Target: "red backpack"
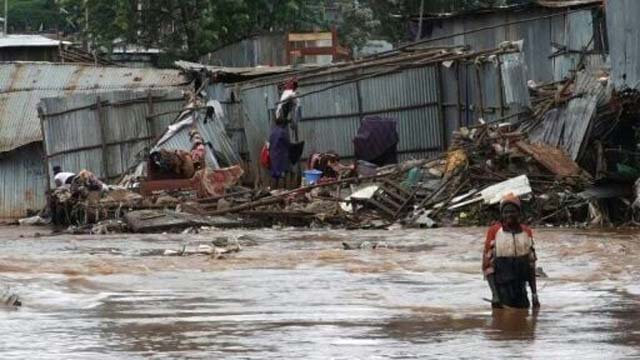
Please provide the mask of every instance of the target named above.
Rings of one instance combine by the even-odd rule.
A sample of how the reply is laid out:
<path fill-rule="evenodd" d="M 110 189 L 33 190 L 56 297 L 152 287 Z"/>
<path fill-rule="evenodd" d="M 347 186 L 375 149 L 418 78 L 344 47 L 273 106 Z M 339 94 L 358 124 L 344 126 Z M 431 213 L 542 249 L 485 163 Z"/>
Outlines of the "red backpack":
<path fill-rule="evenodd" d="M 260 164 L 262 167 L 266 169 L 270 169 L 270 155 L 269 144 L 265 143 L 260 153 Z"/>

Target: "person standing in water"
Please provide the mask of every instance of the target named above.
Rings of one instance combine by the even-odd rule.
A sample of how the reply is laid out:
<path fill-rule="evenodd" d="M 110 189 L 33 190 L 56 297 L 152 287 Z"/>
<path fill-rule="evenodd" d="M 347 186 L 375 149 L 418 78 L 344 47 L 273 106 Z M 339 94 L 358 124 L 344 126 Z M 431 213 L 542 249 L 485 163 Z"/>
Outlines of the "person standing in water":
<path fill-rule="evenodd" d="M 521 203 L 519 198 L 513 195 L 509 195 L 504 197 L 500 204 L 501 222 L 492 226 L 488 231 L 484 246 L 482 269 L 491 290 L 493 308 L 501 308 L 505 306 L 513 308 L 528 309 L 531 305 L 528 298 L 526 285 L 529 284 L 531 290 L 533 309 L 541 307 L 538 298 L 535 272 L 536 266 L 536 257 L 532 230 L 520 222 L 521 212 Z"/>

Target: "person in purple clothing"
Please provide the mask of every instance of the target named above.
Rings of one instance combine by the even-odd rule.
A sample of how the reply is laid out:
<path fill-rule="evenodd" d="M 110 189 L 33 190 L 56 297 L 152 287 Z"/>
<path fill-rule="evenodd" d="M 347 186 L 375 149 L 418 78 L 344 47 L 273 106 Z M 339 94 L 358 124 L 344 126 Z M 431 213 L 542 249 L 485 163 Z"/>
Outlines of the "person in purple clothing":
<path fill-rule="evenodd" d="M 270 159 L 270 171 L 272 179 L 272 188 L 278 188 L 282 179 L 282 186 L 284 187 L 285 183 L 284 178 L 290 167 L 290 151 L 291 143 L 286 118 L 281 117 L 276 119 L 274 128 L 272 129 L 269 140 L 270 145 L 269 149 Z"/>

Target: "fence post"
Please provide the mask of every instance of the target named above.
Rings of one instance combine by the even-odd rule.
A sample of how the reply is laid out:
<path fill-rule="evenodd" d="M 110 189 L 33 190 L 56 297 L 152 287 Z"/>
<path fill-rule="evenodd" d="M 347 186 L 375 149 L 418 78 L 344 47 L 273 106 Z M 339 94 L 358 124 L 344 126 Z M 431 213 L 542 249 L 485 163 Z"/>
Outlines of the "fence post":
<path fill-rule="evenodd" d="M 46 132 L 47 126 L 45 126 L 46 117 L 44 109 L 40 106 L 38 106 L 37 110 L 40 121 L 41 129 L 43 136 L 43 159 L 45 167 L 46 185 L 47 201 L 48 203 L 48 195 L 51 190 L 51 183 L 50 170 L 49 165 L 50 167 L 49 159 L 48 155 L 49 151 L 47 147 L 47 139 Z"/>
<path fill-rule="evenodd" d="M 147 104 L 148 114 L 146 118 L 145 117 L 146 120 L 147 136 L 150 137 L 149 143 L 149 147 L 153 145 L 153 140 L 156 136 L 153 132 L 152 122 L 154 118 L 154 116 L 153 118 L 155 112 L 153 98 L 151 91 L 148 91 L 147 96 Z"/>
<path fill-rule="evenodd" d="M 483 65 L 476 65 L 478 64 L 474 65 L 477 84 L 478 96 L 479 104 L 480 116 L 484 121 L 485 113 L 483 90 L 481 71 L 481 66 Z"/>
<path fill-rule="evenodd" d="M 357 99 L 358 111 L 358 115 L 360 123 L 362 122 L 364 116 L 363 115 L 363 102 L 361 85 L 361 81 L 357 80 L 355 83 Z"/>
<path fill-rule="evenodd" d="M 502 73 L 502 64 L 501 57 L 499 54 L 497 57 L 497 71 L 498 81 L 499 83 L 497 87 L 499 101 L 500 101 L 500 116 L 502 119 L 505 115 L 506 106 L 505 105 L 504 82 L 504 81 Z"/>
<path fill-rule="evenodd" d="M 96 101 L 96 118 L 99 122 L 101 143 L 102 149 L 102 157 L 103 179 L 106 183 L 109 178 L 109 172 L 107 148 L 106 133 L 106 126 L 104 117 L 102 115 L 102 104 L 100 96 L 97 96 Z"/>
<path fill-rule="evenodd" d="M 456 61 L 455 76 L 456 80 L 457 102 L 457 110 L 458 114 L 457 129 L 461 128 L 463 123 L 463 115 L 462 102 L 461 97 L 462 99 L 461 86 L 460 65 L 460 61 Z M 465 106 L 465 110 L 466 112 L 466 108 Z"/>
<path fill-rule="evenodd" d="M 445 114 L 443 99 L 444 95 L 443 93 L 444 91 L 443 79 L 441 65 L 440 63 L 436 63 L 435 65 L 437 84 L 437 93 L 438 113 L 441 124 L 441 143 L 442 141 L 441 150 L 447 150 L 448 146 L 448 133 L 447 120 Z"/>

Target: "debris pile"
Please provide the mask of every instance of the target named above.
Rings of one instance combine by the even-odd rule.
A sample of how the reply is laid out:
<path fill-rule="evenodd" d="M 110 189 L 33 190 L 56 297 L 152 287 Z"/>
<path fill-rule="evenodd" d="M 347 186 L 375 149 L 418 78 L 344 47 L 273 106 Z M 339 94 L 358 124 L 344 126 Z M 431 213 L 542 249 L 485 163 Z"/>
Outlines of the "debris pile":
<path fill-rule="evenodd" d="M 452 150 L 448 152 L 445 159 L 430 169 L 429 174 L 443 174 L 438 187 L 414 207 L 414 215 L 408 222 L 420 225 L 432 226 L 436 223 L 443 225 L 483 225 L 499 219 L 496 206 L 504 196 L 511 193 L 529 200 L 526 214 L 528 223 L 560 225 L 585 220 L 579 213 L 586 204 L 577 198 L 577 194 L 586 187 L 591 179 L 590 175 L 585 172 L 562 150 L 545 145 L 528 143 L 524 134 L 514 129 L 510 123 L 501 124 L 484 124 L 471 129 L 463 128 L 454 134 Z"/>
<path fill-rule="evenodd" d="M 341 163 L 339 154 L 331 152 L 311 155 L 302 185 L 294 189 L 245 188 L 239 185 L 244 171 L 225 137 L 220 139 L 221 149 L 205 147 L 209 130 L 201 125 L 211 120 L 219 127 L 217 103 L 185 110 L 141 163 L 122 178 L 118 186 L 105 185 L 88 171 L 83 171 L 68 185 L 60 186 L 50 194 L 50 214 L 54 224 L 72 225 L 71 232 L 109 233 L 122 231 L 145 232 L 169 232 L 201 227 L 270 227 L 275 225 L 359 229 L 402 227 L 466 226 L 485 225 L 499 219 L 497 205 L 503 196 L 511 194 L 523 197 L 526 222 L 533 225 L 572 226 L 636 224 L 634 215 L 640 206 L 636 193 L 640 192 L 640 182 L 634 184 L 640 176 L 640 94 L 636 91 L 615 92 L 603 71 L 582 69 L 563 81 L 551 84 L 528 84 L 532 97 L 531 113 L 508 122 L 504 119 L 462 128 L 455 132 L 448 151 L 429 159 L 418 159 L 382 166 L 396 160 L 398 138 L 392 136 L 383 148 L 380 138 L 363 145 L 364 137 L 353 143 L 360 144 L 359 159 L 352 164 Z M 47 223 L 46 215 L 23 220 L 27 224 Z M 384 123 L 393 128 L 396 121 L 388 120 Z M 185 250 L 176 254 L 204 252 Z M 389 134 L 386 130 L 368 134 Z M 179 164 L 190 164 L 187 171 Z M 225 131 L 222 126 L 213 133 Z"/>

